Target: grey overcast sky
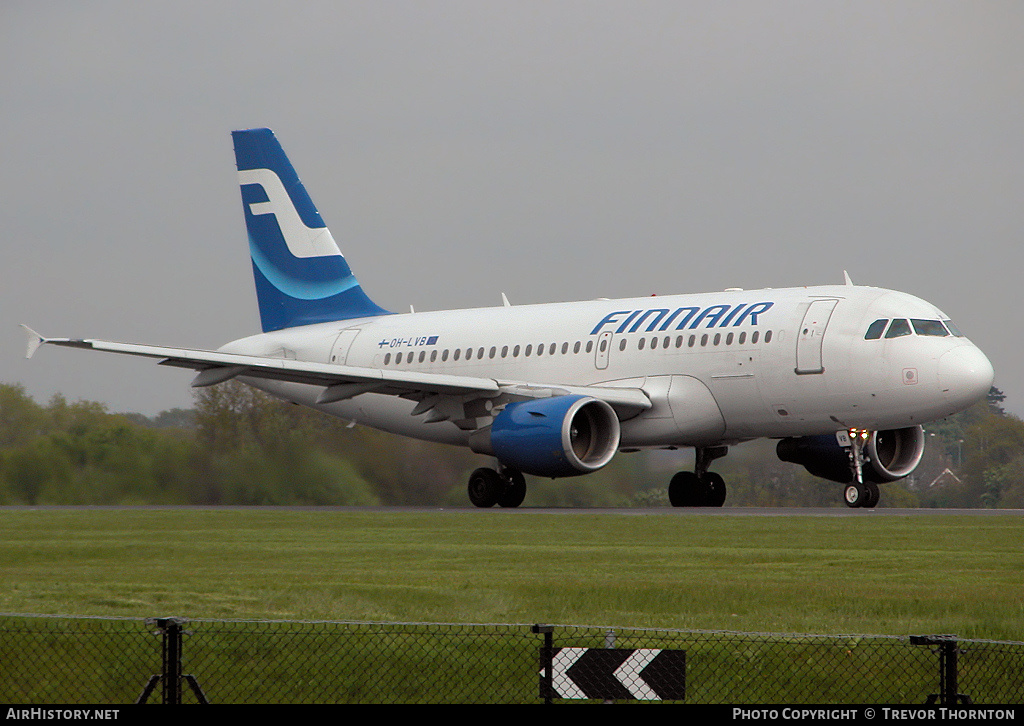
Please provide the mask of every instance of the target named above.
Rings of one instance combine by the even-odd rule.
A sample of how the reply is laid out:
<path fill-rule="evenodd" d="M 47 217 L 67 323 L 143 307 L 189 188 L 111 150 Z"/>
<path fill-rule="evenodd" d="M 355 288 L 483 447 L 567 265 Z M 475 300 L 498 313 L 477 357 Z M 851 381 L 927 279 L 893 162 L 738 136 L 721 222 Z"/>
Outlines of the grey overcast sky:
<path fill-rule="evenodd" d="M 938 305 L 991 357 L 1010 411 L 1024 414 L 1021 254 L 1024 199 L 1024 3 L 1008 2 L 763 2 L 529 2 L 49 2 L 6 0 L 0 5 L 0 220 L 3 256 L 0 296 L 0 382 L 21 383 L 41 403 L 57 392 L 147 414 L 192 403 L 188 372 L 165 369 L 148 360 L 48 348 L 26 362 L 21 321 L 45 334 L 210 348 L 259 329 L 230 136 L 233 128 L 273 127 L 367 292 L 382 306 L 397 311 L 498 305 L 503 291 L 516 303 L 841 282 L 844 268 L 855 282 L 911 292 Z"/>

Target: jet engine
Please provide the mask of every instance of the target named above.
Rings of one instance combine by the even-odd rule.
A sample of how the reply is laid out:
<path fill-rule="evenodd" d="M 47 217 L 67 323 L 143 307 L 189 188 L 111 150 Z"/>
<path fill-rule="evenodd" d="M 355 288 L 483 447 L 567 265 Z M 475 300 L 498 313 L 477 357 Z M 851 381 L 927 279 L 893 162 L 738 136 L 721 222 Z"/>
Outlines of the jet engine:
<path fill-rule="evenodd" d="M 495 455 L 503 465 L 525 473 L 553 478 L 580 475 L 598 470 L 610 461 L 618 447 L 620 432 L 618 418 L 609 403 L 591 397 L 576 395 L 561 396 L 510 403 L 496 416 L 491 426 L 474 433 L 469 444 L 476 452 Z"/>
<path fill-rule="evenodd" d="M 870 432 L 864 450 L 863 479 L 868 482 L 881 483 L 894 481 L 907 476 L 916 468 L 922 457 L 924 449 L 924 433 L 921 425 L 905 428 Z M 777 454 L 780 460 L 803 465 L 812 475 L 842 483 L 851 483 L 855 478 L 849 455 L 849 447 L 841 446 L 834 434 L 815 436 L 793 437 L 780 440 L 777 446 Z"/>

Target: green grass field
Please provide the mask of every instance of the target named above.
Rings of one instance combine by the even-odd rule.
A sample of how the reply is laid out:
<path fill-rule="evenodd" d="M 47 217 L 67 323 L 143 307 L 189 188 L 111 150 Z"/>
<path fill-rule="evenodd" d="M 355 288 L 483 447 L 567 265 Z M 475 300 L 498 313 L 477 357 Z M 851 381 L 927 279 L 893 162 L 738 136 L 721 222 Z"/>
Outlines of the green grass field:
<path fill-rule="evenodd" d="M 1016 517 L 985 516 L 841 517 L 748 517 L 604 513 L 555 514 L 467 510 L 426 513 L 268 510 L 207 510 L 0 510 L 0 611 L 11 613 L 264 619 L 324 619 L 381 621 L 547 623 L 818 634 L 955 634 L 963 638 L 1024 639 L 1024 521 Z"/>

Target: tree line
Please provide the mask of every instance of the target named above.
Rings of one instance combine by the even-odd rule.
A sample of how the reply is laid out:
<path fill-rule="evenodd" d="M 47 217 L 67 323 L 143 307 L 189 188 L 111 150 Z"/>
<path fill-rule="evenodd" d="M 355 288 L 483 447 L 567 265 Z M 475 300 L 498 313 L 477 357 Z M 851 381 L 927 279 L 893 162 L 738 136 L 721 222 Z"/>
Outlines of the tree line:
<path fill-rule="evenodd" d="M 393 436 L 280 401 L 235 381 L 196 391 L 193 409 L 174 409 L 152 416 L 110 413 L 103 404 L 55 396 L 45 405 L 37 403 L 18 385 L 0 384 L 0 505 L 407 505 L 468 506 L 465 487 L 470 472 L 488 460 L 465 449 Z M 884 487 L 882 506 L 969 507 L 1024 507 L 1024 422 L 1002 410 L 1002 393 L 994 388 L 989 400 L 955 416 L 926 426 L 927 448 L 923 462 L 910 478 Z M 602 471 L 583 477 L 554 480 L 530 478 L 526 506 L 668 506 L 666 486 L 674 472 L 692 467 L 692 450 L 621 453 Z M 714 466 L 728 481 L 728 506 L 841 506 L 841 485 L 816 479 L 799 467 L 777 461 L 772 440 L 739 445 Z"/>

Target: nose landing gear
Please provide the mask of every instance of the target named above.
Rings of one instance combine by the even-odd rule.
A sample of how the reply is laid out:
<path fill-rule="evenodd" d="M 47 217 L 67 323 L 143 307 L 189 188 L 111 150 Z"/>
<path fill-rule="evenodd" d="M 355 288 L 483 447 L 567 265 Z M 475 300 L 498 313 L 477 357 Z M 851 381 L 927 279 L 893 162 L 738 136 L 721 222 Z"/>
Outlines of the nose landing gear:
<path fill-rule="evenodd" d="M 847 506 L 853 508 L 874 508 L 877 504 L 880 498 L 880 493 L 877 485 L 871 482 L 861 483 L 854 482 L 847 485 L 844 492 L 844 500 Z"/>
<path fill-rule="evenodd" d="M 866 430 L 850 429 L 848 435 L 850 464 L 855 480 L 846 486 L 844 492 L 844 500 L 847 506 L 853 508 L 873 508 L 879 503 L 880 495 L 877 484 L 864 481 L 863 472 L 865 459 L 864 454 L 864 448 L 869 440 L 870 432 Z"/>

